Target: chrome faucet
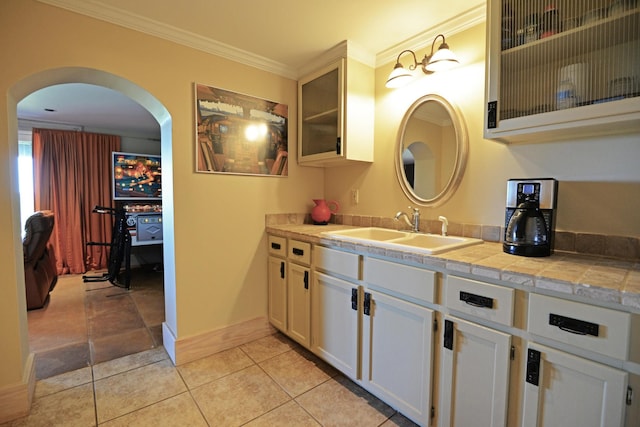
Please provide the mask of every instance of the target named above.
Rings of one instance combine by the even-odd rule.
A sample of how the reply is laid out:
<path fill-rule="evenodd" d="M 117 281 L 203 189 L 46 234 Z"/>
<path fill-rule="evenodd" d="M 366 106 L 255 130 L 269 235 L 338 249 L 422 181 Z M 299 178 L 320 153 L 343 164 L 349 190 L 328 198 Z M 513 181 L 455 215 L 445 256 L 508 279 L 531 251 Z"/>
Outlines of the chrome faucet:
<path fill-rule="evenodd" d="M 410 205 L 409 207 L 412 211 L 411 220 L 409 220 L 409 215 L 402 211 L 397 212 L 394 218 L 397 222 L 402 216 L 405 221 L 412 229 L 411 231 L 417 233 L 419 232 L 420 213 L 418 208 L 412 208 Z"/>
<path fill-rule="evenodd" d="M 442 236 L 447 236 L 448 232 L 448 220 L 447 218 L 443 216 L 439 216 L 438 219 L 438 220 L 442 222 L 442 226 L 441 231 Z"/>

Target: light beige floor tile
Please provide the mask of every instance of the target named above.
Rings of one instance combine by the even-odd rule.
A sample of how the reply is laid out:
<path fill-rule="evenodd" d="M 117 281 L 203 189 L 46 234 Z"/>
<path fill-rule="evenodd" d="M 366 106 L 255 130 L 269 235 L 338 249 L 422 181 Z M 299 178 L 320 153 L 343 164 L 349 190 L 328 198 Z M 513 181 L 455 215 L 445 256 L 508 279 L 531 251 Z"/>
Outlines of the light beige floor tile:
<path fill-rule="evenodd" d="M 223 351 L 207 357 L 179 366 L 178 370 L 188 387 L 192 389 L 222 377 L 229 374 L 243 369 L 255 363 L 243 352 L 238 348 L 234 348 L 229 350 Z"/>
<path fill-rule="evenodd" d="M 99 380 L 95 382 L 97 415 L 99 424 L 176 395 L 188 390 L 177 371 L 169 360 L 159 362 Z"/>
<path fill-rule="evenodd" d="M 291 340 L 285 337 L 281 333 L 276 333 L 240 346 L 241 349 L 246 353 L 257 363 L 286 352 L 290 350 L 296 346 Z"/>
<path fill-rule="evenodd" d="M 186 392 L 141 409 L 100 425 L 106 427 L 132 426 L 141 427 L 165 427 L 183 426 L 196 427 L 201 426 L 206 427 L 207 424 L 190 394 Z"/>
<path fill-rule="evenodd" d="M 72 371 L 52 377 L 37 381 L 34 395 L 36 399 L 55 393 L 74 387 L 84 384 L 91 383 L 93 380 L 90 366 Z"/>
<path fill-rule="evenodd" d="M 104 378 L 134 369 L 160 361 L 169 359 L 168 355 L 163 347 L 159 347 L 153 349 L 138 353 L 133 354 L 98 364 L 93 366 L 93 373 L 96 380 Z"/>
<path fill-rule="evenodd" d="M 29 416 L 13 421 L 10 426 L 48 427 L 61 426 L 68 427 L 95 426 L 95 414 L 93 388 L 92 384 L 85 384 L 80 386 L 72 388 L 40 398 L 35 399 Z"/>
<path fill-rule="evenodd" d="M 367 427 L 380 425 L 395 413 L 393 409 L 358 386 L 344 377 L 340 376 L 326 382 L 295 399 L 300 405 L 324 426 L 358 426 Z"/>
<path fill-rule="evenodd" d="M 317 427 L 321 425 L 295 402 L 291 401 L 269 412 L 250 422 L 245 425 L 247 427 L 287 427 L 291 426 L 302 427 Z"/>
<path fill-rule="evenodd" d="M 295 397 L 326 381 L 337 372 L 309 353 L 292 350 L 260 363 L 260 365 L 290 396 Z"/>
<path fill-rule="evenodd" d="M 256 365 L 250 367 L 209 383 L 195 389 L 191 392 L 196 402 L 200 408 L 209 424 L 213 426 L 239 426 L 281 405 L 291 398 Z"/>

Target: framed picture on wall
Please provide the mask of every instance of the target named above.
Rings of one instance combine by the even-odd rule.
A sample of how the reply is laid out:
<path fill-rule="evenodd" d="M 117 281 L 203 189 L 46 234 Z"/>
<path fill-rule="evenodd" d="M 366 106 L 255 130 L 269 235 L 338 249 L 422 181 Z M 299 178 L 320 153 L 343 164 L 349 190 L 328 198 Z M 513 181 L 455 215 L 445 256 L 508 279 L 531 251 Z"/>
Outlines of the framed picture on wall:
<path fill-rule="evenodd" d="M 196 157 L 196 172 L 278 176 L 283 177 L 288 176 L 288 106 L 283 104 L 196 83 L 194 85 L 195 93 Z"/>

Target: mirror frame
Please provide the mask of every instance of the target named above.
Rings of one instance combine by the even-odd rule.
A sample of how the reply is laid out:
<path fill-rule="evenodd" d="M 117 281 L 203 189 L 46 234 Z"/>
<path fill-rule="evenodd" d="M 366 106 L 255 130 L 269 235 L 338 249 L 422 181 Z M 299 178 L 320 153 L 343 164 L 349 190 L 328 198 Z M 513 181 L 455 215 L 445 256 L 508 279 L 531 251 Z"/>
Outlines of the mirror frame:
<path fill-rule="evenodd" d="M 398 132 L 394 160 L 397 178 L 404 193 L 411 201 L 418 205 L 431 207 L 440 205 L 450 199 L 457 189 L 462 179 L 468 156 L 468 137 L 466 127 L 463 118 L 458 109 L 443 97 L 435 94 L 428 94 L 418 99 L 409 107 L 402 120 Z M 452 173 L 448 181 L 440 193 L 436 194 L 433 198 L 427 199 L 421 197 L 416 194 L 406 178 L 404 171 L 404 167 L 402 156 L 404 150 L 403 145 L 403 141 L 407 125 L 413 114 L 418 108 L 428 102 L 436 102 L 442 106 L 450 116 L 454 129 L 456 137 L 456 157 Z"/>

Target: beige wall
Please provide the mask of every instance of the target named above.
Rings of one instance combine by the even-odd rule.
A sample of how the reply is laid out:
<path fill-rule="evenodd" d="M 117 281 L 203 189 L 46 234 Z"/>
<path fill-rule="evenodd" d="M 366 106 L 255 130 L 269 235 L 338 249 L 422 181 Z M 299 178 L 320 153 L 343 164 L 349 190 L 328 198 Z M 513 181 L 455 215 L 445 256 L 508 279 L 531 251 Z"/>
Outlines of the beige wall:
<path fill-rule="evenodd" d="M 394 90 L 383 87 L 386 78 L 393 67 L 393 63 L 377 67 L 376 74 L 375 159 L 372 165 L 336 169 L 326 173 L 326 198 L 340 201 L 343 213 L 391 217 L 399 210 L 411 204 L 401 190 L 396 178 L 393 162 L 397 134 L 404 112 L 415 100 L 429 93 L 439 94 L 458 106 L 466 122 L 469 138 L 469 156 L 466 171 L 459 189 L 451 199 L 441 206 L 421 209 L 424 218 L 434 219 L 443 214 L 453 222 L 490 225 L 503 225 L 506 193 L 506 181 L 511 178 L 540 177 L 554 177 L 560 181 L 558 206 L 557 229 L 569 231 L 640 237 L 640 222 L 637 217 L 640 210 L 640 134 L 587 140 L 521 145 L 508 145 L 483 138 L 484 86 L 485 64 L 485 26 L 481 24 L 454 36 L 447 35 L 447 42 L 460 58 L 462 66 L 447 72 L 425 76 L 405 87 Z M 359 188 L 359 205 L 352 204 L 349 190 Z M 426 52 L 415 52 L 419 58 Z"/>
<path fill-rule="evenodd" d="M 168 319 L 169 325 L 179 339 L 266 315 L 266 244 L 264 234 L 264 213 L 305 212 L 311 208 L 311 198 L 324 194 L 322 169 L 301 168 L 294 162 L 289 164 L 289 178 L 194 174 L 193 82 L 197 82 L 289 104 L 289 146 L 295 159 L 297 85 L 295 81 L 232 62 L 192 49 L 30 0 L 3 2 L 0 16 L 0 56 L 3 60 L 0 69 L 0 92 L 5 96 L 29 76 L 59 67 L 84 67 L 98 69 L 127 80 L 149 92 L 165 107 L 172 119 L 171 148 L 163 135 L 163 155 L 172 160 L 175 191 L 172 208 L 167 210 L 174 223 L 175 268 L 167 265 L 168 286 L 176 286 L 167 299 L 174 298 L 175 319 Z M 16 172 L 17 156 L 17 133 L 14 108 L 18 99 L 0 102 L 0 238 L 2 278 L 0 284 L 0 341 L 4 345 L 0 366 L 0 389 L 22 382 L 28 351 L 22 272 Z M 79 71 L 81 79 L 85 79 L 87 71 Z"/>

